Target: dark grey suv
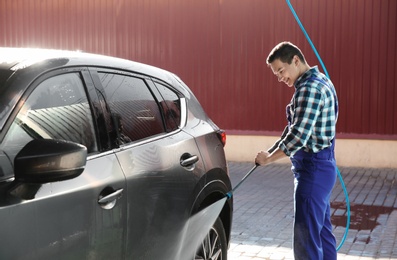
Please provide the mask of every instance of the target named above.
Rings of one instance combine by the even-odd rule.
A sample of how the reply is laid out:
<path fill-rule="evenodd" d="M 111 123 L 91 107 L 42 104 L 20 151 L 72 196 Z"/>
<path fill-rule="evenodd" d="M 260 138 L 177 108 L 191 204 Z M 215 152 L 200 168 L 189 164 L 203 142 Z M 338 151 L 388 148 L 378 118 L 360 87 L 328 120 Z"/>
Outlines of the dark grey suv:
<path fill-rule="evenodd" d="M 224 151 L 225 135 L 208 117 L 189 88 L 175 74 L 150 66 L 121 59 L 78 52 L 32 49 L 0 48 L 0 259 L 173 259 L 226 259 L 232 219 L 232 200 L 227 200 L 196 246 L 185 237 L 195 237 L 198 227 L 185 229 L 190 220 L 209 206 L 223 198 L 231 188 Z M 209 214 L 200 214 L 204 218 Z"/>

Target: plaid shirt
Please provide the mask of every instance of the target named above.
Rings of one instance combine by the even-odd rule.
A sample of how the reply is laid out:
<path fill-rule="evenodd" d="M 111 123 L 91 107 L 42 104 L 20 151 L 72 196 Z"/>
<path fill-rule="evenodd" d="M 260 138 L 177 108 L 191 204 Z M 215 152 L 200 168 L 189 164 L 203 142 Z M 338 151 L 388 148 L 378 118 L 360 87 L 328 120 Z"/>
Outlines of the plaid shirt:
<path fill-rule="evenodd" d="M 335 130 L 337 118 L 337 97 L 335 89 L 331 81 L 323 74 L 319 72 L 317 66 L 310 69 L 297 79 L 294 85 L 295 91 L 291 101 L 287 106 L 287 117 L 289 124 L 289 130 L 287 134 L 279 143 L 279 148 L 288 156 L 295 154 L 298 150 L 302 149 L 307 152 L 311 152 L 316 153 L 330 146 L 335 136 Z"/>

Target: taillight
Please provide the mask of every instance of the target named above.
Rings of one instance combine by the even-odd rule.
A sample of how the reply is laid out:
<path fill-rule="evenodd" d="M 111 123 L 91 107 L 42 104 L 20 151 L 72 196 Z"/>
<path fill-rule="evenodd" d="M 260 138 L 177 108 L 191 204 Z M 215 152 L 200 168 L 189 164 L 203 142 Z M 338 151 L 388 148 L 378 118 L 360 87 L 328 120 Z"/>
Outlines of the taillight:
<path fill-rule="evenodd" d="M 226 144 L 226 132 L 223 130 L 218 130 L 217 133 L 217 135 L 223 146 L 227 145 Z"/>

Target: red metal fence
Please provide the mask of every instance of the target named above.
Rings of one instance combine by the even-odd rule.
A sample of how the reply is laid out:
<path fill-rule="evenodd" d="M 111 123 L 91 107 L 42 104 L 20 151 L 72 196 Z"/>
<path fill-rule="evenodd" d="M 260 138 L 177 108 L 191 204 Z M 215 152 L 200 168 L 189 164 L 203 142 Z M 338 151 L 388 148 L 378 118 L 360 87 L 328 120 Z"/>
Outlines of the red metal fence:
<path fill-rule="evenodd" d="M 263 132 L 281 131 L 285 123 L 285 106 L 294 91 L 278 82 L 266 65 L 265 58 L 274 45 L 281 41 L 288 40 L 298 45 L 304 53 L 310 65 L 317 65 L 318 61 L 290 12 L 285 1 L 279 0 L 45 0 L 36 1 L 15 0 L 0 0 L 0 46 L 35 47 L 68 49 L 105 54 L 134 60 L 154 65 L 175 72 L 192 88 L 208 113 L 219 126 L 228 130 Z M 397 92 L 396 87 L 397 61 L 397 0 L 291 0 L 294 7 L 323 60 L 338 92 L 340 104 L 340 114 L 337 131 L 341 133 L 378 138 L 397 139 Z"/>

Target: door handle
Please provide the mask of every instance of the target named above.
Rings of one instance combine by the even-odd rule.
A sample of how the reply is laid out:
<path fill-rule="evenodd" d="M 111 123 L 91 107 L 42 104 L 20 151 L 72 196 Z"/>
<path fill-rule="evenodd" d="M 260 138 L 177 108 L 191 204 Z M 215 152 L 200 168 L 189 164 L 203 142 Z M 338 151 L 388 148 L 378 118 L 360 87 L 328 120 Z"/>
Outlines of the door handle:
<path fill-rule="evenodd" d="M 182 159 L 181 160 L 180 162 L 181 166 L 186 167 L 190 166 L 197 162 L 198 162 L 199 158 L 199 157 L 195 155 L 191 155 L 190 157 Z"/>
<path fill-rule="evenodd" d="M 104 204 L 110 203 L 121 197 L 123 190 L 124 189 L 119 189 L 103 197 L 98 200 L 98 203 L 103 205 Z"/>

